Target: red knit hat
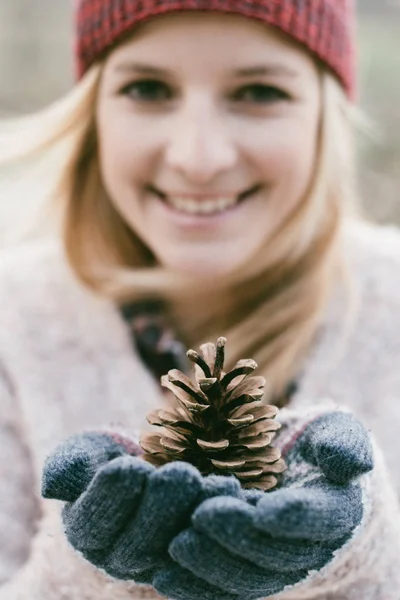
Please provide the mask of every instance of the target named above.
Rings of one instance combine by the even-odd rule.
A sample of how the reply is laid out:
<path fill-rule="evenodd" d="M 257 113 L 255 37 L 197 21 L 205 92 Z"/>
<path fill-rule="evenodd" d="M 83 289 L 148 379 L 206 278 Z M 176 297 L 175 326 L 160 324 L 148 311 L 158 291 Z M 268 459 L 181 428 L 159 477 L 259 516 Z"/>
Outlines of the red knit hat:
<path fill-rule="evenodd" d="M 354 40 L 355 0 L 77 0 L 76 21 L 76 54 L 78 79 L 82 76 L 90 66 L 125 35 L 132 30 L 135 25 L 154 16 L 174 11 L 217 11 L 227 13 L 235 13 L 260 20 L 276 27 L 304 45 L 336 74 L 350 97 L 354 95 L 355 81 L 355 55 Z"/>

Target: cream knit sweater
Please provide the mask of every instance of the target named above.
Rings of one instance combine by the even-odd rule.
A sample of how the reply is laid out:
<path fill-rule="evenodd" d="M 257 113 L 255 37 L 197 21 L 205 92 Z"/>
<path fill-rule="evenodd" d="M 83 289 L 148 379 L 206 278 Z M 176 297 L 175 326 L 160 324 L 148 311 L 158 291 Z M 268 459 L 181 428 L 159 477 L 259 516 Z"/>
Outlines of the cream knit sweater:
<path fill-rule="evenodd" d="M 163 402 L 159 388 L 133 351 L 128 331 L 117 310 L 109 301 L 95 296 L 78 284 L 63 259 L 62 251 L 55 242 L 42 242 L 4 252 L 0 264 L 0 600 L 122 600 L 160 597 L 148 587 L 113 580 L 90 565 L 68 545 L 63 533 L 60 516 L 60 503 L 40 498 L 41 474 L 45 457 L 67 436 L 84 429 L 108 426 L 133 434 L 147 427 L 145 415 Z M 354 538 L 321 573 L 311 574 L 308 580 L 276 597 L 283 600 L 400 600 L 400 470 L 399 466 L 400 448 L 400 232 L 394 228 L 380 228 L 368 225 L 350 225 L 345 236 L 345 248 L 359 301 L 349 327 L 343 318 L 346 312 L 342 294 L 339 290 L 327 312 L 324 326 L 306 365 L 299 390 L 289 408 L 304 413 L 327 397 L 355 412 L 377 440 L 377 468 L 365 481 L 366 516 Z"/>

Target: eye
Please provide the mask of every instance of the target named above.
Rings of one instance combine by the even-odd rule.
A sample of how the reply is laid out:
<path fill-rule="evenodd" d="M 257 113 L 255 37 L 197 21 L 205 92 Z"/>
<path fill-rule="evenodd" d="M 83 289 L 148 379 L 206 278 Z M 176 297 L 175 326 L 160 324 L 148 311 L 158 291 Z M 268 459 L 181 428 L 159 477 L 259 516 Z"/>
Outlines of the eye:
<path fill-rule="evenodd" d="M 234 96 L 234 100 L 247 101 L 264 104 L 272 103 L 291 99 L 288 94 L 279 88 L 273 86 L 262 84 L 253 84 L 240 89 Z"/>
<path fill-rule="evenodd" d="M 131 83 L 123 88 L 120 93 L 138 101 L 145 102 L 152 102 L 165 100 L 169 99 L 171 93 L 168 86 L 164 82 L 148 79 L 150 80 L 142 80 Z"/>

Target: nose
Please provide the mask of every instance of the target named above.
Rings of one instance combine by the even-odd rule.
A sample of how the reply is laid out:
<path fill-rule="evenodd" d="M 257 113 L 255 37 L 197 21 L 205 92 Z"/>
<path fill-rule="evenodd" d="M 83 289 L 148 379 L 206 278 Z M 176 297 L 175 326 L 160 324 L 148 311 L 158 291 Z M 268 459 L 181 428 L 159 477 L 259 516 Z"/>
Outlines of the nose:
<path fill-rule="evenodd" d="M 198 185 L 206 185 L 218 178 L 220 174 L 234 170 L 238 161 L 238 150 L 227 129 L 226 124 L 218 111 L 204 102 L 199 102 L 185 108 L 173 121 L 170 132 L 170 139 L 165 150 L 165 159 L 168 166 L 177 172 L 187 180 Z"/>

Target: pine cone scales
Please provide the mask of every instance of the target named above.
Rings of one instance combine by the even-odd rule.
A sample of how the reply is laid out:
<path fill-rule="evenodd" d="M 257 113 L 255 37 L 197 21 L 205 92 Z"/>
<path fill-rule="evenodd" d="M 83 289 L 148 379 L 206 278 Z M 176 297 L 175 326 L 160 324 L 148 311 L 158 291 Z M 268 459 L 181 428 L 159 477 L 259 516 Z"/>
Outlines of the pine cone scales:
<path fill-rule="evenodd" d="M 279 450 L 270 445 L 280 425 L 275 419 L 278 409 L 274 406 L 262 404 L 265 382 L 263 377 L 249 376 L 258 366 L 253 360 L 240 360 L 228 374 L 223 371 L 226 339 L 221 337 L 216 344 L 209 343 L 201 346 L 199 354 L 191 349 L 186 353 L 195 366 L 195 383 L 178 370 L 172 370 L 162 377 L 161 383 L 173 393 L 178 402 L 175 408 L 156 410 L 146 417 L 149 423 L 163 429 L 158 433 L 143 433 L 140 443 L 145 453 L 143 458 L 156 466 L 178 460 L 188 462 L 196 466 L 202 474 L 234 475 L 241 481 L 242 487 L 266 490 L 273 488 L 277 483 L 276 475 L 284 471 L 286 467 Z"/>

